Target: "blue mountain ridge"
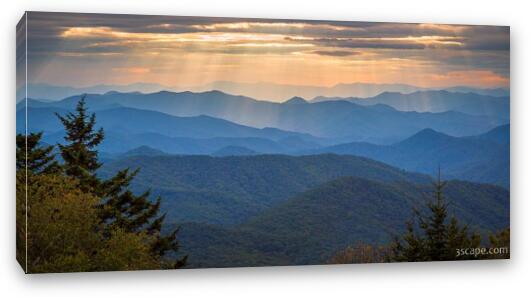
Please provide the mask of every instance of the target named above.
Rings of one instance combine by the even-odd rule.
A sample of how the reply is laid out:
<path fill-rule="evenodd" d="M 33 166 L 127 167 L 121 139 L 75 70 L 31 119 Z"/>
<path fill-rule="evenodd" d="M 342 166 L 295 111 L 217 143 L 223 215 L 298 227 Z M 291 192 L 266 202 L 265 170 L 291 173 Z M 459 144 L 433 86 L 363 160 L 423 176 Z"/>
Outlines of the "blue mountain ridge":
<path fill-rule="evenodd" d="M 346 101 L 366 106 L 378 104 L 384 104 L 402 111 L 433 112 L 455 111 L 473 115 L 493 116 L 505 119 L 509 119 L 510 103 L 509 96 L 504 96 L 500 97 L 496 96 L 483 95 L 475 93 L 466 93 L 452 92 L 444 90 L 430 91 L 417 91 L 412 93 L 406 94 L 395 92 L 384 92 L 376 96 L 367 98 L 345 97 L 317 97 L 311 100 L 311 102 L 340 101 Z"/>
<path fill-rule="evenodd" d="M 510 125 L 502 125 L 480 135 L 468 137 L 455 137 L 444 134 L 431 129 L 424 129 L 404 140 L 390 145 L 381 145 L 359 142 L 346 143 L 303 152 L 305 154 L 334 153 L 344 155 L 354 155 L 366 157 L 408 170 L 435 175 L 440 167 L 445 177 L 487 183 L 497 184 L 509 188 L 510 156 L 509 151 Z"/>
<path fill-rule="evenodd" d="M 259 128 L 271 127 L 283 130 L 312 135 L 319 138 L 327 138 L 337 143 L 352 141 L 366 141 L 380 143 L 393 143 L 425 128 L 431 128 L 453 136 L 461 136 L 476 135 L 508 122 L 507 119 L 492 116 L 474 115 L 453 111 L 446 111 L 437 113 L 427 112 L 404 112 L 382 105 L 365 106 L 345 101 L 333 101 L 308 104 L 284 104 L 261 101 L 242 96 L 235 96 L 216 91 L 200 93 L 184 92 L 178 93 L 163 91 L 149 94 L 112 92 L 102 95 L 88 94 L 87 99 L 88 107 L 93 110 L 101 110 L 114 105 L 130 108 L 156 111 L 180 117 L 208 116 L 226 120 L 237 124 Z M 52 107 L 72 109 L 79 100 L 79 95 L 56 102 L 39 102 L 37 107 Z M 29 107 L 37 103 L 29 101 Z"/>

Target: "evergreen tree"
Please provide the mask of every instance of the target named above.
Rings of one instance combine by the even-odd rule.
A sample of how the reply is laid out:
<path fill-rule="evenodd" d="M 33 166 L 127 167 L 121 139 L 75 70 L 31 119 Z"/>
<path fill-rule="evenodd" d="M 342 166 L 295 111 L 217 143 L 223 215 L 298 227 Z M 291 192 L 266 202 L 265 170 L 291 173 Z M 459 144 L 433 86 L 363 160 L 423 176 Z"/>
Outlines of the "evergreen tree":
<path fill-rule="evenodd" d="M 443 195 L 443 189 L 446 184 L 440 180 L 440 173 L 439 175 L 439 180 L 434 184 L 435 190 L 435 202 L 431 201 L 428 201 L 427 205 L 430 215 L 426 218 L 419 213 L 417 216 L 419 221 L 420 227 L 424 230 L 425 236 L 426 246 L 428 253 L 428 259 L 437 259 L 446 255 L 448 248 L 448 235 L 446 223 L 448 215 L 447 211 L 448 205 L 445 201 Z"/>
<path fill-rule="evenodd" d="M 415 229 L 415 223 L 413 220 L 406 222 L 406 232 L 401 238 L 397 236 L 394 238 L 394 242 L 391 246 L 391 252 L 388 261 L 403 262 L 408 262 L 429 261 L 425 253 L 425 241 L 417 233 Z"/>
<path fill-rule="evenodd" d="M 64 161 L 64 168 L 66 175 L 76 178 L 80 183 L 80 187 L 85 190 L 99 189 L 99 181 L 96 175 L 96 171 L 101 165 L 97 159 L 97 151 L 95 147 L 100 144 L 104 137 L 103 129 L 101 128 L 96 132 L 94 131 L 95 121 L 95 114 L 88 116 L 85 104 L 85 95 L 83 95 L 76 107 L 76 113 L 71 112 L 64 116 L 55 113 L 62 123 L 66 131 L 65 141 L 68 143 L 65 145 L 58 144 L 61 151 L 61 155 Z"/>
<path fill-rule="evenodd" d="M 44 174 L 57 172 L 61 169 L 57 161 L 55 161 L 55 155 L 52 153 L 54 146 L 41 146 L 40 143 L 42 136 L 42 132 L 39 133 L 31 133 L 26 136 L 22 134 L 18 134 L 16 137 L 16 167 L 17 171 L 27 169 L 29 173 L 37 174 L 44 173 Z"/>
<path fill-rule="evenodd" d="M 414 219 L 406 224 L 406 232 L 404 235 L 395 237 L 391 250 L 390 261 L 406 261 L 410 262 L 419 261 L 434 261 L 457 260 L 469 259 L 471 257 L 457 255 L 456 249 L 479 247 L 481 240 L 479 235 L 475 233 L 470 233 L 467 226 L 460 226 L 456 218 L 448 218 L 448 204 L 445 200 L 443 192 L 446 183 L 441 181 L 440 172 L 438 179 L 434 184 L 435 192 L 434 190 L 435 201 L 429 200 L 426 204 L 428 215 L 414 208 Z"/>
<path fill-rule="evenodd" d="M 79 180 L 82 187 L 102 199 L 100 210 L 100 217 L 109 229 L 117 227 L 128 232 L 140 233 L 145 232 L 157 239 L 151 246 L 152 253 L 162 257 L 169 252 L 175 252 L 180 248 L 176 238 L 177 230 L 164 237 L 161 233 L 161 229 L 165 214 L 159 216 L 160 204 L 160 196 L 154 203 L 149 200 L 150 192 L 148 191 L 136 196 L 129 188 L 130 183 L 139 170 L 131 172 L 129 168 L 120 171 L 114 176 L 107 180 L 102 180 L 96 176 L 96 171 L 102 165 L 98 161 L 98 154 L 96 147 L 104 140 L 104 132 L 101 128 L 95 133 L 94 129 L 96 121 L 95 114 L 88 115 L 84 95 L 77 105 L 75 113 L 70 113 L 65 116 L 57 115 L 63 124 L 67 133 L 65 139 L 68 144 L 59 146 L 65 163 L 65 174 Z M 186 257 L 173 263 L 175 268 L 185 265 Z"/>
<path fill-rule="evenodd" d="M 490 255 L 489 254 L 488 258 L 495 259 L 510 259 L 510 228 L 507 228 L 490 235 L 489 236 L 490 248 L 498 249 L 499 253 Z"/>

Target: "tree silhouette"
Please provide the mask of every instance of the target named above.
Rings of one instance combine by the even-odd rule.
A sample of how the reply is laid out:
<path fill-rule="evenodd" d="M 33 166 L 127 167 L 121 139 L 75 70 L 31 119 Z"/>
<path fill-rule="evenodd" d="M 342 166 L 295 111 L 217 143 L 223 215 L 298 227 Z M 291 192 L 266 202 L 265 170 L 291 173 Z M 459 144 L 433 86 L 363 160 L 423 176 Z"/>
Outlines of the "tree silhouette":
<path fill-rule="evenodd" d="M 455 249 L 464 248 L 474 248 L 480 245 L 481 239 L 478 234 L 469 232 L 468 226 L 461 226 L 455 217 L 449 218 L 448 213 L 448 204 L 445 200 L 443 191 L 446 183 L 441 180 L 440 169 L 437 180 L 434 184 L 434 200 L 428 200 L 426 203 L 427 214 L 417 209 L 413 209 L 414 218 L 406 223 L 406 231 L 404 235 L 400 236 L 396 236 L 392 244 L 390 256 L 390 261 L 405 261 L 409 262 L 418 261 L 436 261 L 461 260 L 469 258 L 469 256 L 459 256 Z"/>
<path fill-rule="evenodd" d="M 57 172 L 61 169 L 57 161 L 55 161 L 55 155 L 52 153 L 54 146 L 43 146 L 39 143 L 42 137 L 42 132 L 40 133 L 31 133 L 26 136 L 21 134 L 17 134 L 16 139 L 16 167 L 17 171 L 27 169 L 29 173 L 37 174 Z"/>
<path fill-rule="evenodd" d="M 170 252 L 175 252 L 180 248 L 176 236 L 178 229 L 165 236 L 161 234 L 161 228 L 166 214 L 159 215 L 160 205 L 160 196 L 154 202 L 150 202 L 150 190 L 136 196 L 128 187 L 139 170 L 132 171 L 128 168 L 119 171 L 111 178 L 104 180 L 97 176 L 97 169 L 102 166 L 98 159 L 98 152 L 96 148 L 104 139 L 104 132 L 102 128 L 95 131 L 96 117 L 94 113 L 88 114 L 84 94 L 77 105 L 74 113 L 69 113 L 65 116 L 57 115 L 66 129 L 65 145 L 59 145 L 64 162 L 65 174 L 79 180 L 81 187 L 97 196 L 102 198 L 100 213 L 101 220 L 111 229 L 116 226 L 129 232 L 140 233 L 145 232 L 157 238 L 152 245 L 152 252 L 161 257 Z M 174 267 L 179 267 L 185 264 L 186 257 L 174 262 Z"/>

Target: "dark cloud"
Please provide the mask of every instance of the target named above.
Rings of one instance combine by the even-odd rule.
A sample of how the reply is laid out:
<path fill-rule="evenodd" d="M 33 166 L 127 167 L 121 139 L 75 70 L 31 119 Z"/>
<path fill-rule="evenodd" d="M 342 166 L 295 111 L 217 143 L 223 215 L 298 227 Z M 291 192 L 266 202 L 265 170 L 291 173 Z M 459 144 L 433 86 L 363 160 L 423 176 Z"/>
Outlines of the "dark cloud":
<path fill-rule="evenodd" d="M 504 36 L 502 35 L 497 35 L 495 36 L 486 36 L 476 37 L 470 38 L 466 40 L 464 48 L 471 50 L 496 51 L 510 51 L 510 46 L 509 35 Z"/>
<path fill-rule="evenodd" d="M 433 57 L 434 60 L 438 60 L 443 66 L 448 64 L 448 67 L 458 68 L 464 65 L 477 69 L 486 70 L 490 70 L 502 76 L 509 77 L 510 73 L 510 57 L 509 53 L 478 52 L 480 53 L 474 53 L 462 55 L 453 54 L 449 56 L 440 55 L 437 57 Z"/>
<path fill-rule="evenodd" d="M 338 57 L 353 56 L 362 54 L 360 52 L 352 51 L 332 50 L 314 50 L 316 51 L 311 51 L 312 54 L 314 54 L 326 56 L 334 56 Z"/>
<path fill-rule="evenodd" d="M 370 39 L 361 40 L 363 39 L 350 39 L 328 38 L 320 38 L 308 40 L 309 39 L 301 39 L 288 37 L 286 40 L 302 42 L 309 42 L 321 45 L 322 46 L 334 47 L 347 48 L 360 48 L 383 49 L 424 49 L 426 46 L 423 44 L 412 41 L 404 40 L 395 40 L 391 41 L 387 40 L 374 39 L 368 40 Z"/>

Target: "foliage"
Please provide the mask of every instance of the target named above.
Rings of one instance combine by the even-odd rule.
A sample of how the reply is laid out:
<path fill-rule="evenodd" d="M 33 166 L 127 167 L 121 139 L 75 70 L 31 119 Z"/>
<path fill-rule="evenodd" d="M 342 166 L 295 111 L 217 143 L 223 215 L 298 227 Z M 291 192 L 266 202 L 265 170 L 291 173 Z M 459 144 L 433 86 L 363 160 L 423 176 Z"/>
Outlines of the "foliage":
<path fill-rule="evenodd" d="M 488 256 L 488 258 L 495 259 L 509 259 L 510 257 L 510 250 L 509 252 L 510 244 L 510 229 L 508 228 L 502 230 L 489 235 L 490 248 L 506 248 L 508 253 L 493 254 Z"/>
<path fill-rule="evenodd" d="M 42 137 L 42 133 L 30 133 L 27 137 L 22 134 L 17 134 L 16 139 L 16 166 L 17 170 L 24 170 L 27 168 L 28 171 L 35 174 L 44 173 L 52 173 L 60 171 L 59 162 L 55 161 L 55 157 L 52 153 L 54 146 L 41 146 L 39 143 Z"/>
<path fill-rule="evenodd" d="M 161 259 L 149 252 L 154 239 L 145 233 L 132 233 L 120 228 L 106 229 L 97 216 L 99 199 L 91 194 L 80 190 L 78 181 L 72 178 L 55 174 L 41 174 L 37 175 L 29 174 L 27 182 L 27 202 L 24 187 L 17 187 L 17 258 L 23 267 L 27 267 L 26 273 L 93 271 L 151 269 L 161 269 Z M 21 172 L 17 172 L 17 179 L 18 184 L 25 184 L 25 175 Z"/>
<path fill-rule="evenodd" d="M 385 246 L 375 246 L 368 244 L 359 243 L 353 247 L 349 246 L 343 250 L 336 253 L 327 263 L 330 264 L 349 264 L 372 263 L 382 263 L 387 261 L 389 252 L 389 248 Z"/>

